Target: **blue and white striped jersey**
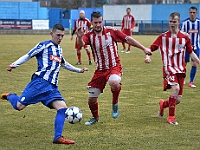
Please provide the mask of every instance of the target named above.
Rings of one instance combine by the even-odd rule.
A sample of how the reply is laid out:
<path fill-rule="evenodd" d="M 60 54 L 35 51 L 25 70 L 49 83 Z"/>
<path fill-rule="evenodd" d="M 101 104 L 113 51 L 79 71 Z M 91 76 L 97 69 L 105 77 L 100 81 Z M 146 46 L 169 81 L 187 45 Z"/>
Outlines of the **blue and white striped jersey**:
<path fill-rule="evenodd" d="M 188 18 L 182 22 L 182 26 L 181 30 L 184 32 L 188 33 L 191 40 L 193 47 L 194 45 L 194 50 L 199 49 L 200 49 L 199 35 L 200 31 L 200 20 L 198 19 L 194 20 L 196 21 L 191 21 L 190 18 Z"/>

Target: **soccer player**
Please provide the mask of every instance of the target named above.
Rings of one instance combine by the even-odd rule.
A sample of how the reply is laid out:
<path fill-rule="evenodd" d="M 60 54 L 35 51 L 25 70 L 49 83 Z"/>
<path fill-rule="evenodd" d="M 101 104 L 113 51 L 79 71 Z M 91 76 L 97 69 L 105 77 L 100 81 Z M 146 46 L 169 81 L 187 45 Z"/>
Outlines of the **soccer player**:
<path fill-rule="evenodd" d="M 68 70 L 79 73 L 84 73 L 82 72 L 89 70 L 86 68 L 80 69 L 73 66 L 64 60 L 62 53 L 62 49 L 59 45 L 63 39 L 64 33 L 64 27 L 59 24 L 55 24 L 52 31 L 50 34 L 52 38 L 50 40 L 38 43 L 37 45 L 26 54 L 8 66 L 7 70 L 10 71 L 31 59 L 32 57 L 36 57 L 38 64 L 38 70 L 33 74 L 30 83 L 26 87 L 23 92 L 21 96 L 17 96 L 16 94 L 12 94 L 7 92 L 3 92 L 0 96 L 1 99 L 9 101 L 13 107 L 15 109 L 19 111 L 22 110 L 31 104 L 35 104 L 39 102 L 48 107 L 52 109 L 56 109 L 57 113 L 55 117 L 54 128 L 54 137 L 53 144 L 74 144 L 74 141 L 66 139 L 62 135 L 65 119 L 65 114 L 67 107 L 65 101 L 58 90 L 58 76 L 60 68 L 61 67 Z"/>
<path fill-rule="evenodd" d="M 181 30 L 188 33 L 191 40 L 192 44 L 194 47 L 194 52 L 199 58 L 200 50 L 199 34 L 200 30 L 200 20 L 196 18 L 197 12 L 197 8 L 193 6 L 191 8 L 190 6 L 189 13 L 190 17 L 183 21 Z M 197 69 L 197 64 L 192 59 L 192 66 L 190 72 L 190 81 L 188 86 L 192 88 L 195 88 L 196 86 L 194 83 L 193 84 Z M 186 51 L 185 59 L 186 63 L 190 62 L 190 57 L 188 53 Z"/>
<path fill-rule="evenodd" d="M 122 22 L 122 26 L 121 31 L 128 36 L 132 36 L 132 32 L 135 25 L 135 21 L 133 16 L 131 14 L 131 8 L 127 8 L 126 10 L 127 14 L 123 16 Z M 131 45 L 129 43 L 128 46 L 127 52 L 126 50 L 126 47 L 125 42 L 122 42 L 123 48 L 124 49 L 120 52 L 124 52 L 126 51 L 126 53 L 130 53 L 130 49 Z"/>
<path fill-rule="evenodd" d="M 150 47 L 151 51 L 155 51 L 155 50 L 159 49 L 162 58 L 163 66 L 164 91 L 171 88 L 172 89 L 168 100 L 160 100 L 159 104 L 160 106 L 159 114 L 158 114 L 161 118 L 164 114 L 164 108 L 169 108 L 169 112 L 168 116 L 167 121 L 169 124 L 178 125 L 175 118 L 175 109 L 176 105 L 180 103 L 182 98 L 184 79 L 186 74 L 185 55 L 185 51 L 188 51 L 187 52 L 193 60 L 195 62 L 200 65 L 200 62 L 197 56 L 193 51 L 193 48 L 189 36 L 188 38 L 188 34 L 179 30 L 180 18 L 180 14 L 176 12 L 172 12 L 174 13 L 171 13 L 169 19 L 169 23 L 170 29 L 166 32 L 160 35 L 153 43 Z M 148 63 L 150 60 L 150 56 L 147 57 Z"/>
<path fill-rule="evenodd" d="M 91 15 L 91 21 L 93 26 L 92 30 L 84 35 L 84 31 L 81 26 L 77 31 L 77 38 L 79 46 L 90 45 L 91 47 L 94 59 L 97 65 L 92 80 L 89 82 L 88 87 L 89 91 L 88 104 L 92 114 L 92 116 L 89 121 L 86 122 L 85 125 L 91 125 L 95 123 L 99 120 L 98 107 L 98 103 L 97 99 L 102 92 L 105 87 L 107 82 L 110 86 L 112 94 L 112 117 L 117 118 L 119 114 L 118 105 L 118 99 L 121 88 L 122 67 L 120 63 L 120 59 L 118 53 L 118 49 L 117 42 L 125 42 L 131 45 L 143 50 L 147 54 L 151 54 L 150 49 L 146 48 L 137 41 L 130 36 L 128 36 L 116 29 L 111 27 L 107 27 L 103 26 L 103 22 L 101 13 L 97 12 L 93 12 Z"/>
<path fill-rule="evenodd" d="M 84 33 L 87 33 L 88 31 L 92 26 L 91 27 L 91 22 L 86 18 L 85 17 L 85 13 L 82 9 L 79 14 L 79 19 L 76 20 L 74 24 L 74 28 L 71 36 L 71 40 L 73 40 L 73 35 L 74 35 L 76 31 L 80 26 L 84 28 Z M 77 44 L 77 40 L 76 38 L 75 47 L 75 48 L 77 52 L 78 62 L 77 61 L 76 65 L 80 65 L 82 64 L 81 57 L 81 51 L 82 47 L 81 47 Z M 83 46 L 86 51 L 87 55 L 88 55 L 89 65 L 92 65 L 91 54 L 90 56 L 89 46 L 87 45 L 85 45 Z"/>

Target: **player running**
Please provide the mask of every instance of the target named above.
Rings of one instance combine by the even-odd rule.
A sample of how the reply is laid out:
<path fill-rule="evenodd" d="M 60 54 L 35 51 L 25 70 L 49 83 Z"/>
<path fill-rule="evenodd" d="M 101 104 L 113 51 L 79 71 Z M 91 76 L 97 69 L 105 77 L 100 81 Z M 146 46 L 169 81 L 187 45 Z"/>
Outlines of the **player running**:
<path fill-rule="evenodd" d="M 94 75 L 91 81 L 89 82 L 88 87 L 89 91 L 88 104 L 92 114 L 92 117 L 84 125 L 91 125 L 99 121 L 98 107 L 98 103 L 97 99 L 102 92 L 105 87 L 107 82 L 110 86 L 112 94 L 112 117 L 117 118 L 119 114 L 118 105 L 118 99 L 121 88 L 121 84 L 122 68 L 119 57 L 118 53 L 118 49 L 117 42 L 125 42 L 131 45 L 143 50 L 147 54 L 151 54 L 150 50 L 142 45 L 137 41 L 130 36 L 128 36 L 116 29 L 111 27 L 107 27 L 103 26 L 102 15 L 98 12 L 93 12 L 91 15 L 91 21 L 93 26 L 92 30 L 84 35 L 84 31 L 82 27 L 77 30 L 78 43 L 80 46 L 89 45 L 91 46 L 92 51 L 94 59 L 97 65 Z"/>
<path fill-rule="evenodd" d="M 93 27 L 91 26 L 91 22 L 86 18 L 85 17 L 85 13 L 82 9 L 79 14 L 79 19 L 76 20 L 74 24 L 74 28 L 71 36 L 71 40 L 73 40 L 73 36 L 78 28 L 81 27 L 85 28 L 84 29 L 84 33 L 87 33 L 89 29 L 89 28 Z M 75 47 L 75 48 L 77 51 L 78 63 L 77 61 L 76 65 L 80 65 L 82 64 L 81 57 L 81 51 L 82 47 L 81 47 L 77 44 L 77 40 L 76 38 Z M 84 45 L 84 49 L 85 49 L 88 56 L 89 64 L 90 65 L 92 65 L 91 55 L 90 54 L 89 47 L 88 45 Z"/>
<path fill-rule="evenodd" d="M 188 33 L 191 40 L 192 44 L 194 47 L 194 52 L 199 58 L 200 50 L 199 34 L 200 30 L 200 20 L 196 18 L 197 12 L 197 8 L 193 6 L 191 8 L 190 6 L 189 13 L 190 17 L 183 21 L 181 30 Z M 190 72 L 190 81 L 188 85 L 189 87 L 194 88 L 197 86 L 194 83 L 193 84 L 197 69 L 197 64 L 192 59 L 192 66 Z M 186 63 L 190 62 L 190 57 L 188 53 L 186 51 L 185 59 Z"/>
<path fill-rule="evenodd" d="M 128 36 L 132 36 L 133 29 L 135 25 L 135 21 L 133 16 L 131 14 L 131 8 L 127 8 L 126 10 L 127 14 L 123 16 L 122 22 L 122 26 L 121 31 Z M 124 52 L 126 51 L 126 53 L 130 53 L 130 49 L 131 45 L 129 43 L 128 46 L 127 52 L 126 50 L 126 47 L 125 42 L 122 42 L 123 48 L 124 49 L 120 52 Z"/>
<path fill-rule="evenodd" d="M 24 109 L 26 107 L 31 104 L 35 104 L 39 102 L 48 107 L 52 109 L 56 109 L 57 113 L 55 117 L 54 128 L 54 137 L 53 144 L 74 144 L 75 142 L 71 140 L 65 139 L 62 135 L 65 119 L 65 114 L 67 107 L 65 101 L 58 90 L 58 76 L 60 68 L 61 67 L 68 70 L 75 72 L 82 73 L 88 69 L 86 68 L 80 69 L 73 66 L 64 60 L 62 53 L 62 49 L 59 45 L 63 39 L 64 33 L 64 27 L 59 24 L 55 24 L 52 31 L 50 34 L 52 38 L 47 41 L 41 42 L 38 44 L 26 54 L 10 65 L 8 66 L 7 70 L 10 71 L 31 59 L 32 57 L 36 57 L 38 64 L 38 69 L 33 75 L 30 83 L 26 87 L 23 92 L 21 96 L 17 96 L 16 94 L 12 94 L 7 92 L 2 93 L 0 97 L 1 99 L 9 101 L 13 107 L 15 109 L 19 111 Z"/>
<path fill-rule="evenodd" d="M 168 100 L 160 100 L 159 104 L 160 106 L 159 115 L 161 118 L 164 114 L 164 109 L 168 107 L 169 107 L 169 112 L 168 116 L 167 121 L 169 124 L 178 125 L 175 118 L 175 109 L 176 105 L 180 103 L 182 98 L 184 79 L 186 75 L 185 55 L 185 51 L 188 51 L 187 52 L 193 60 L 195 62 L 200 65 L 200 62 L 198 58 L 194 52 L 193 53 L 193 48 L 190 40 L 187 33 L 183 32 L 179 30 L 180 18 L 180 14 L 176 12 L 170 14 L 169 22 L 170 30 L 160 35 L 153 43 L 150 48 L 152 52 L 153 51 L 158 50 L 159 48 L 163 63 L 163 69 L 164 87 L 164 91 L 171 88 L 172 90 Z M 147 60 L 151 59 L 148 55 Z"/>

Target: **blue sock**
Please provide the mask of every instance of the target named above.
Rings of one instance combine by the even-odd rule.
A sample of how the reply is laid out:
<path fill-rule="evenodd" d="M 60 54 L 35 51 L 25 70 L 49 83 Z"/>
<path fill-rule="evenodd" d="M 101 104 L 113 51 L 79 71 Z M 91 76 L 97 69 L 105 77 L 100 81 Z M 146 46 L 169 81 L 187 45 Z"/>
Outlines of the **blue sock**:
<path fill-rule="evenodd" d="M 62 136 L 62 133 L 65 121 L 65 113 L 67 109 L 68 108 L 63 108 L 58 110 L 55 118 L 54 127 L 54 140 L 56 140 Z"/>
<path fill-rule="evenodd" d="M 194 78 L 196 74 L 197 67 L 196 66 L 192 66 L 190 73 L 190 82 L 193 82 L 194 80 Z"/>
<path fill-rule="evenodd" d="M 19 97 L 15 94 L 9 94 L 7 98 L 13 107 L 14 109 L 18 110 L 17 106 L 17 102 L 19 99 Z"/>

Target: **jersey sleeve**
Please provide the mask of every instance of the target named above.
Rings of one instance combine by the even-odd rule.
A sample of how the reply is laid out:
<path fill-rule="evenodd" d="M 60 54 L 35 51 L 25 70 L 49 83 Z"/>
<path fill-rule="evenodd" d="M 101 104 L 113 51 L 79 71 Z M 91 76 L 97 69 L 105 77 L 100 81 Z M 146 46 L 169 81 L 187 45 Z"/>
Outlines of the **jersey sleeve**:
<path fill-rule="evenodd" d="M 44 47 L 45 49 L 45 44 L 41 43 L 38 43 L 35 47 L 28 52 L 28 54 L 30 57 L 34 57 L 35 56 L 42 51 L 43 51 Z"/>
<path fill-rule="evenodd" d="M 112 30 L 111 34 L 115 41 L 118 42 L 126 42 L 127 40 L 127 38 L 128 36 L 119 30 L 117 29 L 112 29 Z"/>
<path fill-rule="evenodd" d="M 193 47 L 190 39 L 187 35 L 186 38 L 186 52 L 187 50 L 188 54 L 191 54 L 193 51 Z"/>
<path fill-rule="evenodd" d="M 153 43 L 150 47 L 151 51 L 154 51 L 158 49 L 161 44 L 161 36 L 159 36 Z"/>

